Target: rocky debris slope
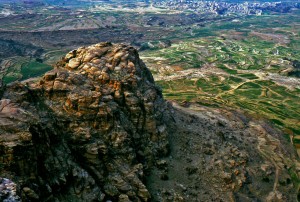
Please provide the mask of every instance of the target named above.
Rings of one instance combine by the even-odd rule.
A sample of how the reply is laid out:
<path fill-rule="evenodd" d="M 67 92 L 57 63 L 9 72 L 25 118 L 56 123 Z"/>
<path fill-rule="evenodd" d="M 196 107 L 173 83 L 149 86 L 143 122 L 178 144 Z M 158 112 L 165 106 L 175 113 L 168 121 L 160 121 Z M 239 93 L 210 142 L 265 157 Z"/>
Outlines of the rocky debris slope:
<path fill-rule="evenodd" d="M 153 169 L 151 173 L 148 177 L 147 186 L 153 195 L 155 201 L 240 201 L 244 202 L 249 201 L 297 201 L 299 186 L 300 166 L 299 159 L 291 143 L 287 140 L 283 138 L 283 134 L 271 127 L 266 122 L 246 116 L 240 112 L 224 109 L 215 109 L 193 104 L 187 107 L 182 107 L 173 102 L 170 111 L 170 119 L 167 123 L 169 134 L 173 134 L 170 140 L 170 155 L 162 160 L 158 161 L 158 167 Z"/>
<path fill-rule="evenodd" d="M 160 90 L 155 86 L 151 73 L 140 59 L 136 50 L 125 45 L 118 45 L 107 43 L 102 43 L 87 47 L 82 47 L 69 53 L 58 63 L 56 68 L 45 74 L 40 81 L 29 81 L 21 83 L 16 83 L 2 88 L 0 107 L 0 162 L 2 167 L 0 176 L 12 179 L 18 184 L 18 192 L 23 200 L 36 201 L 131 201 L 148 201 L 151 196 L 144 183 L 144 173 L 155 164 L 158 157 L 168 153 L 168 145 L 166 127 L 163 120 L 164 104 Z"/>
<path fill-rule="evenodd" d="M 5 179 L 9 186 L 0 186 L 0 197 L 9 197 L 10 193 L 17 193 L 23 201 L 118 201 L 122 202 L 137 201 L 297 201 L 300 167 L 293 148 L 280 134 L 265 123 L 245 117 L 241 114 L 223 109 L 213 109 L 201 107 L 184 108 L 164 102 L 160 89 L 155 85 L 151 74 L 139 57 L 135 48 L 119 44 L 101 43 L 88 47 L 83 47 L 70 52 L 58 63 L 56 68 L 45 74 L 41 80 L 30 80 L 5 86 L 0 85 L 0 177 L 12 180 L 17 186 Z"/>

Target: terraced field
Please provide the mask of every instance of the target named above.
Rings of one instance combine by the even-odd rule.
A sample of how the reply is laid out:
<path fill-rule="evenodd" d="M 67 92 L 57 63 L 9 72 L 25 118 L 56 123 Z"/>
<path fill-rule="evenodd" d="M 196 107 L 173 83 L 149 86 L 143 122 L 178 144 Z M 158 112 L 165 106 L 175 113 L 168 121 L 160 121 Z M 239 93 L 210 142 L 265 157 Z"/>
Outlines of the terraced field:
<path fill-rule="evenodd" d="M 66 29 L 72 30 L 72 32 L 54 32 L 58 35 L 51 35 L 46 43 L 38 37 L 32 37 L 39 46 L 43 46 L 49 43 L 49 47 L 43 47 L 43 52 L 37 56 L 33 53 L 28 56 L 4 58 L 0 64 L 0 79 L 7 83 L 41 75 L 46 71 L 78 41 L 72 38 L 77 28 L 86 29 L 85 24 L 91 20 L 99 27 L 104 29 L 84 31 L 87 36 L 83 41 L 100 36 L 100 40 L 111 40 L 115 42 L 124 40 L 128 42 L 133 38 L 131 43 L 148 50 L 139 52 L 147 65 L 152 71 L 158 84 L 162 86 L 165 98 L 185 102 L 195 102 L 214 107 L 226 107 L 243 110 L 258 118 L 264 118 L 271 121 L 296 143 L 300 141 L 300 79 L 295 76 L 300 75 L 300 12 L 296 11 L 287 14 L 237 17 L 232 15 L 225 18 L 208 19 L 205 23 L 200 23 L 188 15 L 145 12 L 142 16 L 138 13 L 109 11 L 94 11 L 88 15 L 83 11 L 66 16 L 65 10 L 55 11 L 49 8 L 45 15 L 33 15 L 29 18 L 21 18 L 17 20 L 13 17 L 8 21 L 1 21 L 2 27 L 8 30 L 25 30 L 38 31 Z M 48 42 L 58 40 L 69 42 L 65 44 Z M 46 17 L 53 12 L 59 12 L 59 16 Z M 65 25 L 72 26 L 66 28 L 63 22 L 67 19 L 72 20 Z M 86 43 L 95 43 L 99 38 Z M 161 48 L 169 45 L 173 43 L 171 47 Z M 160 44 L 162 40 L 167 44 Z M 81 36 L 83 32 L 76 33 Z M 151 45 L 155 48 L 151 51 Z M 115 28 L 108 28 L 115 25 Z M 39 19 L 39 23 L 34 19 Z M 149 46 L 145 48 L 145 44 Z"/>
<path fill-rule="evenodd" d="M 280 18 L 275 16 L 271 20 L 268 16 L 260 17 L 253 17 L 236 22 L 221 24 L 214 24 L 205 29 L 212 31 L 214 36 L 206 36 L 185 40 L 170 47 L 157 51 L 148 51 L 142 52 L 142 58 L 151 69 L 158 83 L 162 88 L 166 99 L 176 100 L 184 103 L 189 102 L 195 102 L 210 106 L 231 108 L 245 111 L 254 117 L 268 119 L 285 133 L 297 146 L 300 139 L 300 78 L 288 76 L 292 71 L 298 71 L 295 65 L 300 58 L 300 34 L 299 16 L 295 13 Z"/>
<path fill-rule="evenodd" d="M 10 60 L 5 62 L 10 63 L 8 70 L 7 70 L 5 75 L 1 75 L 4 77 L 0 79 L 3 79 L 3 83 L 7 84 L 13 82 L 17 80 L 25 80 L 30 78 L 39 76 L 52 69 L 52 67 L 51 66 L 47 64 L 34 61 L 27 58 L 21 57 L 15 57 L 14 59 L 10 59 Z"/>

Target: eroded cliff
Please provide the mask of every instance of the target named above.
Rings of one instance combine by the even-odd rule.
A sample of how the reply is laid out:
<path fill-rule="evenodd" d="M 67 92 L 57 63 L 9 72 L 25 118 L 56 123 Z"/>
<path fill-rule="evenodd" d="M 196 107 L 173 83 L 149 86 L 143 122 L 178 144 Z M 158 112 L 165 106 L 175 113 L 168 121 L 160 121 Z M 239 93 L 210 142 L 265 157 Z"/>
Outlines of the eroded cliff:
<path fill-rule="evenodd" d="M 168 145 L 166 127 L 163 122 L 164 104 L 161 93 L 155 85 L 151 74 L 139 58 L 137 52 L 134 48 L 123 45 L 115 45 L 108 43 L 102 43 L 85 48 L 80 48 L 69 53 L 58 63 L 56 68 L 46 74 L 39 82 L 31 81 L 14 84 L 6 87 L 0 101 L 0 124 L 1 160 L 2 168 L 1 175 L 12 179 L 19 185 L 24 199 L 43 201 L 47 200 L 74 201 L 79 200 L 86 201 L 101 200 L 126 201 L 130 200 L 140 201 L 146 201 L 151 197 L 143 182 L 144 171 L 154 165 L 157 157 L 166 154 Z"/>

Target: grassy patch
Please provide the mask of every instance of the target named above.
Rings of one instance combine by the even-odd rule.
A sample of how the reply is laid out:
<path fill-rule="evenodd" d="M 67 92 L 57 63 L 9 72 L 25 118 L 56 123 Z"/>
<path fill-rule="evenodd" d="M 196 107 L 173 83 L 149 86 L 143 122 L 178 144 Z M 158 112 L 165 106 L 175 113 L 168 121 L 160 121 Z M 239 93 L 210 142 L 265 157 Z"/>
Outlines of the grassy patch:
<path fill-rule="evenodd" d="M 53 68 L 49 65 L 41 63 L 35 62 L 30 62 L 22 66 L 21 71 L 22 76 L 22 80 L 25 80 L 30 78 L 39 76 L 52 69 Z"/>
<path fill-rule="evenodd" d="M 258 77 L 253 74 L 247 73 L 245 74 L 240 74 L 239 76 L 247 79 L 254 80 L 252 79 L 257 79 Z"/>
<path fill-rule="evenodd" d="M 237 70 L 233 69 L 230 69 L 221 64 L 217 66 L 219 68 L 230 74 L 237 74 Z"/>
<path fill-rule="evenodd" d="M 21 78 L 22 76 L 22 75 L 15 73 L 9 73 L 3 77 L 3 82 L 4 84 L 8 84 L 17 80 Z"/>

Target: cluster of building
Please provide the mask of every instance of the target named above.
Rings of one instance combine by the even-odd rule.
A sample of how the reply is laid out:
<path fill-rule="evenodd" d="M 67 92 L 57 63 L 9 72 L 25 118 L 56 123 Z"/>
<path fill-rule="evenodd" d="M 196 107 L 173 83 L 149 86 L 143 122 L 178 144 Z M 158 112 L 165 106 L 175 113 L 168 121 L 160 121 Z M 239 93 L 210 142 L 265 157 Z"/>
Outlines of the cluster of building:
<path fill-rule="evenodd" d="M 291 8 L 300 8 L 300 3 L 294 3 L 272 2 L 249 2 L 237 3 L 219 2 L 213 1 L 191 0 L 167 0 L 163 1 L 157 1 L 152 4 L 156 7 L 161 7 L 176 10 L 184 10 L 184 11 L 188 10 L 199 13 L 214 13 L 220 15 L 228 15 L 232 14 L 245 15 L 261 15 L 265 11 L 269 11 L 288 12 Z"/>

